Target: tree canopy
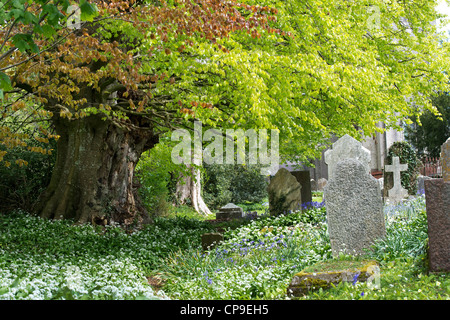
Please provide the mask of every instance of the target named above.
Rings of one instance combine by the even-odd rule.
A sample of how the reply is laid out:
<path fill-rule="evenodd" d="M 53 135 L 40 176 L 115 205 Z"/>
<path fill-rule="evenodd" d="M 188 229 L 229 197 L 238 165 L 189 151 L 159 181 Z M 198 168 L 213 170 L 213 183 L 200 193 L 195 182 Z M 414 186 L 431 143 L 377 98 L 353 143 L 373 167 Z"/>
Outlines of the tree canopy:
<path fill-rule="evenodd" d="M 92 5 L 81 0 L 82 19 L 93 20 L 94 7 L 99 11 L 94 23 L 85 23 L 80 31 L 61 27 L 70 1 L 4 1 L 2 5 L 2 34 L 6 36 L 2 44 L 1 89 L 7 93 L 24 87 L 36 110 L 51 98 L 55 100 L 49 113 L 73 119 L 99 112 L 118 123 L 132 114 L 151 119 L 162 130 L 187 124 L 183 120 L 194 117 L 210 126 L 276 128 L 280 130 L 283 140 L 294 142 L 285 145 L 284 154 L 317 155 L 317 146 L 332 133 L 357 135 L 357 129 L 366 134 L 373 134 L 376 122 L 385 121 L 390 126 L 414 111 L 405 98 L 412 98 L 425 109 L 431 108 L 430 93 L 447 85 L 445 69 L 448 64 L 447 44 L 438 45 L 436 26 L 431 23 L 439 17 L 434 10 L 435 1 L 411 1 L 406 4 L 398 1 L 243 1 L 239 3 L 219 1 L 91 1 Z M 79 94 L 81 86 L 87 86 L 107 98 L 104 103 L 90 104 Z M 5 115 L 24 106 L 24 99 L 20 99 L 4 110 Z M 15 95 L 8 95 L 6 101 L 11 101 Z M 113 92 L 120 93 L 114 98 L 110 97 Z"/>
<path fill-rule="evenodd" d="M 406 138 L 416 149 L 419 156 L 426 156 L 440 158 L 441 148 L 450 135 L 450 96 L 446 93 L 440 93 L 432 98 L 433 103 L 439 111 L 440 116 L 438 116 L 429 111 L 425 111 L 420 117 L 410 117 L 413 123 L 409 126 L 405 128 Z"/>

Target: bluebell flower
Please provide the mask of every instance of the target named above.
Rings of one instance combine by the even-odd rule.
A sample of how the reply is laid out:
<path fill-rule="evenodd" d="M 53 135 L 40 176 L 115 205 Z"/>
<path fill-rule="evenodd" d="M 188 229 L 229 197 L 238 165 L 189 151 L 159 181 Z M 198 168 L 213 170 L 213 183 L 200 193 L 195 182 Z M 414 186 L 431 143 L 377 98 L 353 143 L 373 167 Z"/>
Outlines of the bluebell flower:
<path fill-rule="evenodd" d="M 355 275 L 353 279 L 352 285 L 355 285 L 360 274 L 360 272 L 359 272 L 356 274 Z"/>

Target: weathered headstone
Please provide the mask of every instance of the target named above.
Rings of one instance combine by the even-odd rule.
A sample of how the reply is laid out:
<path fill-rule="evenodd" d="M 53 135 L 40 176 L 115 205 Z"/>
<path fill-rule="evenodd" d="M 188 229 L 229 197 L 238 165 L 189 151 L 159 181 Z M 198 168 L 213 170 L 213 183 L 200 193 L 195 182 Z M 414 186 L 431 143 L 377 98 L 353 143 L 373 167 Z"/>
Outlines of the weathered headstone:
<path fill-rule="evenodd" d="M 332 149 L 327 150 L 324 154 L 324 158 L 325 162 L 328 166 L 328 179 L 332 178 L 335 171 L 335 167 L 337 163 L 341 160 L 348 158 L 355 159 L 361 162 L 364 167 L 366 172 L 370 173 L 370 162 L 371 158 L 370 151 L 364 147 L 363 147 L 362 143 L 347 134 L 338 139 L 332 146 Z"/>
<path fill-rule="evenodd" d="M 280 168 L 273 178 L 272 178 L 268 187 L 269 207 L 270 215 L 277 215 L 297 210 L 301 208 L 301 189 L 302 189 L 301 185 L 297 180 L 288 170 L 284 168 Z"/>
<path fill-rule="evenodd" d="M 224 239 L 224 238 L 223 234 L 219 233 L 204 233 L 201 238 L 202 244 L 202 248 L 204 251 L 213 249 L 216 246 L 221 243 Z"/>
<path fill-rule="evenodd" d="M 337 163 L 335 172 L 332 179 L 330 179 L 324 191 L 328 228 L 333 256 L 338 256 L 340 252 L 357 255 L 364 253 L 364 249 L 370 247 L 376 239 L 384 237 L 385 233 L 385 223 L 383 211 L 383 204 L 380 191 L 380 186 L 377 180 L 366 171 L 367 167 L 357 160 L 347 158 Z"/>
<path fill-rule="evenodd" d="M 313 191 L 317 191 L 318 190 L 317 186 L 317 182 L 313 179 L 311 179 L 310 182 L 311 186 L 311 190 Z"/>
<path fill-rule="evenodd" d="M 431 179 L 431 177 L 419 175 L 417 178 L 417 188 L 418 192 L 422 192 L 425 190 L 424 181 L 427 180 Z"/>
<path fill-rule="evenodd" d="M 228 204 L 220 208 L 218 212 L 216 214 L 216 219 L 239 219 L 243 218 L 244 215 L 243 210 L 241 207 L 237 206 L 232 203 L 228 203 Z"/>
<path fill-rule="evenodd" d="M 310 172 L 308 171 L 291 171 L 291 173 L 297 180 L 301 185 L 301 197 L 302 203 L 311 202 L 312 200 L 312 194 L 311 185 Z"/>
<path fill-rule="evenodd" d="M 382 178 L 378 179 L 377 178 L 378 183 L 379 183 L 382 196 L 383 196 L 384 183 L 384 179 Z"/>
<path fill-rule="evenodd" d="M 391 165 L 385 165 L 385 172 L 393 172 L 393 188 L 388 191 L 388 196 L 389 200 L 393 203 L 398 203 L 403 199 L 408 196 L 408 191 L 402 187 L 401 183 L 401 179 L 400 172 L 408 170 L 408 164 L 400 164 L 399 157 L 393 157 Z"/>
<path fill-rule="evenodd" d="M 323 191 L 325 186 L 326 186 L 327 182 L 328 182 L 327 179 L 323 178 L 320 178 L 317 183 L 318 189 L 319 191 Z"/>
<path fill-rule="evenodd" d="M 431 179 L 424 181 L 425 188 L 426 206 L 428 229 L 428 244 L 429 250 L 428 254 L 430 271 L 435 272 L 450 272 L 450 165 L 450 154 L 449 150 L 450 146 L 450 137 L 444 144 L 441 149 L 441 157 L 443 172 L 443 178 L 439 179 Z"/>

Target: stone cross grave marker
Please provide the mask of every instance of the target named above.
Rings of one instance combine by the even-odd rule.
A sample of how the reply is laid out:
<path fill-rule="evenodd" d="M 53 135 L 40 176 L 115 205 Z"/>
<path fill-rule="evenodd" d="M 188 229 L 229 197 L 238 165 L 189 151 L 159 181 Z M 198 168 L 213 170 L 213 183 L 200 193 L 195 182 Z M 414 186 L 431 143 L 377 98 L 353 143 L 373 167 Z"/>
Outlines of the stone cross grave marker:
<path fill-rule="evenodd" d="M 355 159 L 361 162 L 368 173 L 370 172 L 370 162 L 371 158 L 370 151 L 364 147 L 363 147 L 361 143 L 349 135 L 347 134 L 338 139 L 332 146 L 332 149 L 327 150 L 324 154 L 324 158 L 325 162 L 328 166 L 328 179 L 330 180 L 333 176 L 337 162 L 344 159 L 349 158 Z"/>
<path fill-rule="evenodd" d="M 388 199 L 394 203 L 398 203 L 404 198 L 408 196 L 408 191 L 402 187 L 401 182 L 401 177 L 400 175 L 401 171 L 406 171 L 408 168 L 408 164 L 400 164 L 399 157 L 393 157 L 392 164 L 390 165 L 385 165 L 385 172 L 393 172 L 393 188 L 388 191 Z"/>
<path fill-rule="evenodd" d="M 443 175 L 443 179 L 429 179 L 424 181 L 426 202 L 426 207 L 428 230 L 428 252 L 430 271 L 435 272 L 450 272 L 450 138 L 441 146 L 441 156 Z"/>
<path fill-rule="evenodd" d="M 367 171 L 367 167 L 356 159 L 347 158 L 338 162 L 336 166 L 336 170 L 332 178 L 325 187 L 324 191 L 328 228 L 333 256 L 336 257 L 342 252 L 346 254 L 356 255 L 363 254 L 365 248 L 369 248 L 375 240 L 384 237 L 385 233 L 385 224 L 380 186 L 377 180 Z"/>

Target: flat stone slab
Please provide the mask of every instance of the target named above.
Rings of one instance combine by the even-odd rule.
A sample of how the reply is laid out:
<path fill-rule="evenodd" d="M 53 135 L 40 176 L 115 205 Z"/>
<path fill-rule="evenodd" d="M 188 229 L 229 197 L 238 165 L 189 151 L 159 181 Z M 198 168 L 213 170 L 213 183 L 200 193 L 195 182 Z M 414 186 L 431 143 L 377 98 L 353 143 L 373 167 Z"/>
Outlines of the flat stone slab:
<path fill-rule="evenodd" d="M 378 264 L 374 261 L 365 260 L 361 261 L 327 261 L 315 264 L 294 275 L 292 280 L 287 289 L 288 296 L 300 297 L 306 295 L 312 291 L 321 289 L 327 289 L 337 285 L 341 282 L 349 282 L 353 283 L 366 281 L 377 273 L 379 274 L 379 269 Z M 332 264 L 338 264 L 336 266 Z"/>

